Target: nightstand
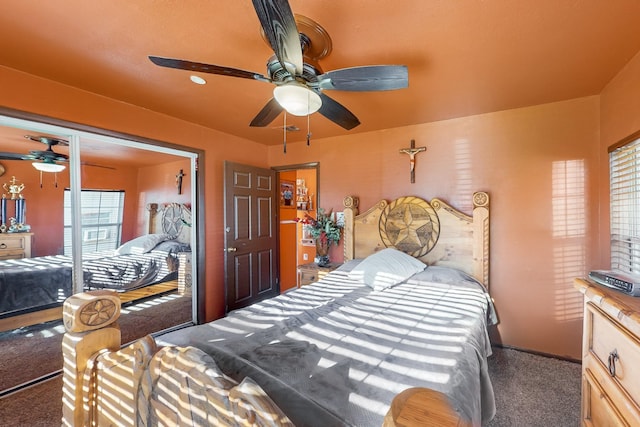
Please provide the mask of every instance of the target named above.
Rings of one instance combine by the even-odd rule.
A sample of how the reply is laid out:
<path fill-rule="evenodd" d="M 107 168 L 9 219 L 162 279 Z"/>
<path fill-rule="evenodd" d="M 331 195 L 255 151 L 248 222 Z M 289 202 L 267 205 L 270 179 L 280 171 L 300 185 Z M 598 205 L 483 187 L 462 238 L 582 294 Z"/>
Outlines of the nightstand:
<path fill-rule="evenodd" d="M 192 286 L 192 252 L 179 252 L 178 255 L 179 264 L 178 271 L 178 291 L 180 295 L 183 295 L 191 292 Z"/>
<path fill-rule="evenodd" d="M 330 272 L 336 269 L 343 264 L 337 263 L 331 263 L 327 266 L 321 267 L 314 263 L 306 263 L 298 266 L 299 280 L 299 286 L 304 286 L 316 282 L 320 280 Z"/>
<path fill-rule="evenodd" d="M 14 233 L 0 233 L 0 260 L 30 258 L 31 256 L 31 246 L 33 233 L 29 232 L 18 232 Z"/>

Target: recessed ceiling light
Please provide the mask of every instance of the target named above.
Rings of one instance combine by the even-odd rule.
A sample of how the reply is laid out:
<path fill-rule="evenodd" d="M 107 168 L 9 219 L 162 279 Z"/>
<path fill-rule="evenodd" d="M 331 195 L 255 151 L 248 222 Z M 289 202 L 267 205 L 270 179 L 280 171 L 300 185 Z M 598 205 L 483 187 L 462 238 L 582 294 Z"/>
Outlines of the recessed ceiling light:
<path fill-rule="evenodd" d="M 201 85 L 202 85 L 206 84 L 206 80 L 200 77 L 195 75 L 191 75 L 190 78 L 190 80 L 194 83 Z"/>

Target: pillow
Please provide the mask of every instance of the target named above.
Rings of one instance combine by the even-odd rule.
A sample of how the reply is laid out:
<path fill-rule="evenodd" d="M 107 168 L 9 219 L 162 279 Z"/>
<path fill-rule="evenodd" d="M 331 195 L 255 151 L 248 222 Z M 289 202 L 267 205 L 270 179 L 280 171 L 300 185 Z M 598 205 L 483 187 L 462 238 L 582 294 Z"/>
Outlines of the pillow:
<path fill-rule="evenodd" d="M 169 254 L 177 254 L 180 252 L 191 252 L 190 244 L 180 242 L 175 240 L 167 240 L 162 242 L 161 242 L 153 248 L 153 251 L 160 251 L 165 252 Z"/>
<path fill-rule="evenodd" d="M 235 418 L 238 426 L 258 426 L 265 427 L 269 426 L 278 427 L 295 427 L 289 419 L 275 403 L 271 399 L 262 388 L 249 377 L 245 377 L 241 383 L 230 390 L 229 395 Z"/>
<path fill-rule="evenodd" d="M 426 264 L 415 258 L 393 248 L 387 248 L 367 257 L 349 273 L 349 279 L 361 281 L 375 290 L 381 290 L 399 283 L 405 280 L 415 274 L 422 271 L 426 268 Z"/>
<path fill-rule="evenodd" d="M 125 243 L 115 250 L 116 255 L 135 254 L 141 254 L 149 252 L 161 242 L 172 239 L 172 236 L 165 234 L 149 234 L 135 238 Z"/>

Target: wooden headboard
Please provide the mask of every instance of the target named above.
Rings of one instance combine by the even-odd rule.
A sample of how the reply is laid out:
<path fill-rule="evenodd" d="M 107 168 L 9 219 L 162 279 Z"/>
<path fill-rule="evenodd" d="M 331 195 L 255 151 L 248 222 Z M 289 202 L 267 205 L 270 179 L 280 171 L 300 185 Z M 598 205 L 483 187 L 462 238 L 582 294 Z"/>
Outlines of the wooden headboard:
<path fill-rule="evenodd" d="M 160 233 L 169 234 L 176 237 L 176 240 L 183 243 L 190 243 L 191 237 L 191 233 L 190 229 L 192 222 L 192 217 L 190 205 L 171 202 L 172 203 L 151 203 L 147 205 L 147 210 L 149 214 L 148 223 L 149 226 L 148 231 L 149 234 Z"/>
<path fill-rule="evenodd" d="M 344 261 L 365 257 L 387 247 L 393 247 L 420 259 L 428 265 L 440 265 L 459 269 L 473 276 L 489 290 L 489 195 L 485 192 L 475 192 L 473 196 L 473 212 L 469 215 L 459 211 L 440 199 L 435 198 L 429 201 L 414 197 L 402 197 L 390 202 L 382 200 L 360 215 L 358 211 L 359 199 L 355 196 L 347 196 L 344 200 Z"/>

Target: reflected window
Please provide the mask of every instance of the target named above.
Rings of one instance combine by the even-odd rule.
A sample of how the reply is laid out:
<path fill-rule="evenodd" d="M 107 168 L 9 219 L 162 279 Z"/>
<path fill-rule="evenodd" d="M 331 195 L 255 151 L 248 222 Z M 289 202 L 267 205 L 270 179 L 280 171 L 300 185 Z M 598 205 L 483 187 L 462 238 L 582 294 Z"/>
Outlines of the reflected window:
<path fill-rule="evenodd" d="M 609 154 L 610 166 L 611 227 L 611 268 L 616 271 L 625 273 L 640 274 L 640 137 L 625 145 L 614 150 Z"/>
<path fill-rule="evenodd" d="M 115 190 L 106 191 L 102 190 L 82 190 L 81 194 L 82 254 L 116 250 L 120 245 L 122 228 L 125 191 Z M 71 191 L 67 188 L 64 193 L 64 254 L 72 256 L 71 244 L 72 227 L 71 214 Z"/>

